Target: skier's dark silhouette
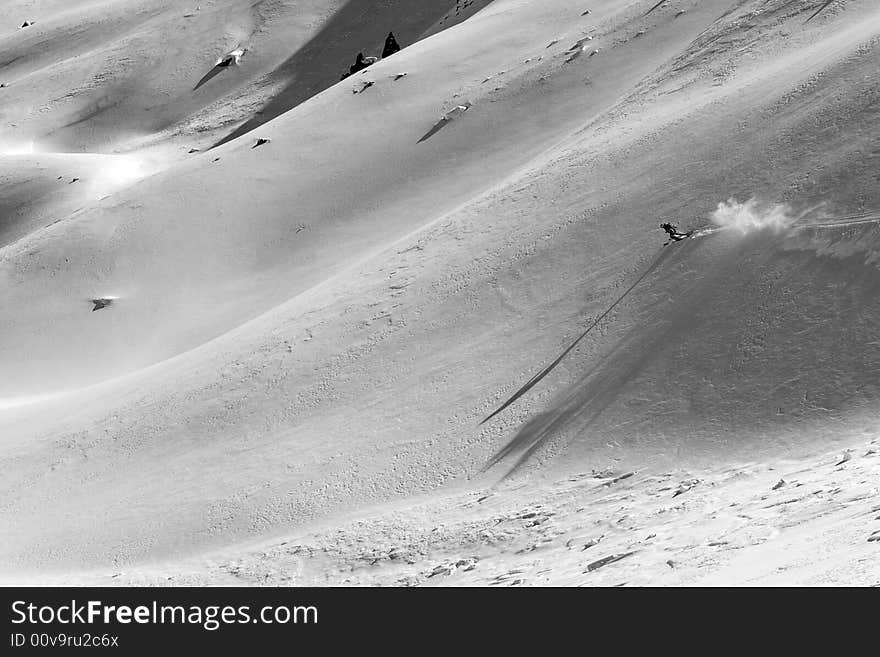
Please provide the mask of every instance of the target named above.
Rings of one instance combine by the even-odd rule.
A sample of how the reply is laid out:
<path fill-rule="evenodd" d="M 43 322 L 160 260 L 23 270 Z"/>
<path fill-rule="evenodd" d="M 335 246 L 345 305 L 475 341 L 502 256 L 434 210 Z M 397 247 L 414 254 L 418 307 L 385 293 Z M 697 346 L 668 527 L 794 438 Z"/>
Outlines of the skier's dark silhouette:
<path fill-rule="evenodd" d="M 680 232 L 674 224 L 668 223 L 661 223 L 660 227 L 668 234 L 671 241 L 679 241 L 689 236 L 689 234 Z"/>
<path fill-rule="evenodd" d="M 381 56 L 383 59 L 397 52 L 401 49 L 392 32 L 390 32 L 386 38 L 383 50 Z"/>

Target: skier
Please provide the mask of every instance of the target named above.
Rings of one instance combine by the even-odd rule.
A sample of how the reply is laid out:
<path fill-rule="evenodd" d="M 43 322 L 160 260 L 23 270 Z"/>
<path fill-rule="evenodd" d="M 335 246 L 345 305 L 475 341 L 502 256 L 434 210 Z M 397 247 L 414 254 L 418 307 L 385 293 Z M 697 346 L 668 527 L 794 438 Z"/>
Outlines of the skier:
<path fill-rule="evenodd" d="M 669 235 L 670 241 L 679 241 L 686 238 L 690 236 L 690 233 L 683 233 L 678 230 L 677 227 L 672 224 L 667 222 L 668 223 L 661 223 L 660 227 Z"/>
<path fill-rule="evenodd" d="M 397 52 L 401 49 L 394 36 L 393 32 L 389 32 L 385 42 L 381 57 L 383 59 Z"/>

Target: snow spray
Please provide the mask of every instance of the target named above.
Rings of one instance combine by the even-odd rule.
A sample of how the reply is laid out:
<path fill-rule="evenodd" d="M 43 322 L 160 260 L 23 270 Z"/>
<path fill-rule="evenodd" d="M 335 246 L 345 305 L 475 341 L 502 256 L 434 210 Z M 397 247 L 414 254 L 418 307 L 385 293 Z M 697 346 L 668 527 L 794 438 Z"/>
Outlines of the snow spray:
<path fill-rule="evenodd" d="M 723 228 L 731 228 L 737 230 L 743 234 L 758 230 L 770 229 L 775 232 L 779 232 L 791 226 L 799 217 L 795 216 L 789 206 L 784 204 L 762 204 L 754 197 L 743 203 L 739 202 L 732 198 L 725 202 L 720 202 L 710 217 L 714 223 Z"/>

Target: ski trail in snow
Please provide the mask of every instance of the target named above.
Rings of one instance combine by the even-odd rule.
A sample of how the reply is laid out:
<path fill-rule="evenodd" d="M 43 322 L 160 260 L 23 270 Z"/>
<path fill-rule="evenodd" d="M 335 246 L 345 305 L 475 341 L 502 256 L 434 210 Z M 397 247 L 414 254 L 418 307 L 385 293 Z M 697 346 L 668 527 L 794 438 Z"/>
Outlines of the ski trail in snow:
<path fill-rule="evenodd" d="M 690 239 L 695 239 L 701 237 L 707 236 L 723 230 L 722 226 L 715 228 L 711 228 L 697 229 L 690 237 Z"/>
<path fill-rule="evenodd" d="M 810 228 L 827 228 L 842 227 L 875 223 L 880 223 L 880 213 L 862 213 L 864 214 L 851 215 L 835 220 L 808 223 L 795 225 L 793 228 L 798 230 Z"/>

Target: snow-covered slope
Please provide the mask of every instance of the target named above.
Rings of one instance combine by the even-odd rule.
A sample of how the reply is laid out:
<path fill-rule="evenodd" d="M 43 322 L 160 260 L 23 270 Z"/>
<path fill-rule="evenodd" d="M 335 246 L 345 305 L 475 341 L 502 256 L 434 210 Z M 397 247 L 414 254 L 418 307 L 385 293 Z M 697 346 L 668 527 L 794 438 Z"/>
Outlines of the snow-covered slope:
<path fill-rule="evenodd" d="M 4 569 L 21 573 L 173 560 L 272 536 L 479 477 L 492 482 L 518 464 L 526 482 L 538 472 L 683 464 L 793 451 L 853 440 L 875 430 L 877 230 L 870 220 L 879 206 L 877 57 L 880 11 L 868 0 L 835 3 L 807 23 L 816 3 L 746 0 L 640 2 L 624 0 L 575 6 L 561 0 L 496 0 L 468 19 L 409 46 L 395 55 L 303 102 L 297 75 L 319 83 L 336 65 L 330 56 L 311 67 L 308 40 L 321 33 L 341 60 L 378 45 L 389 28 L 377 21 L 355 39 L 347 25 L 370 3 L 313 2 L 306 19 L 287 3 L 257 3 L 271 14 L 239 68 L 219 74 L 196 91 L 217 96 L 192 97 L 197 58 L 209 64 L 243 39 L 216 37 L 220 25 L 198 18 L 205 40 L 192 42 L 159 26 L 178 23 L 179 4 L 143 1 L 143 21 L 112 3 L 87 3 L 0 38 L 4 54 L 66 38 L 69 53 L 95 38 L 83 56 L 6 66 L 41 82 L 16 98 L 29 107 L 57 98 L 64 84 L 86 85 L 100 37 L 129 52 L 131 29 L 145 39 L 134 54 L 180 47 L 186 54 L 156 55 L 156 78 L 127 76 L 123 104 L 63 128 L 64 103 L 8 132 L 42 150 L 124 150 L 129 174 L 97 186 L 99 156 L 55 155 L 36 181 L 20 172 L 36 165 L 36 154 L 0 157 L 12 180 L 3 202 L 18 211 L 0 255 L 0 372 L 0 452 Z M 661 220 L 703 229 L 727 199 L 755 224 L 772 212 L 797 221 L 781 231 L 727 228 L 662 248 Z M 654 270 L 549 376 L 490 423 L 477 423 L 547 363 L 654 263 Z M 431 34 L 453 7 L 423 2 L 408 16 Z M 217 3 L 199 9 L 226 26 L 229 15 L 254 16 L 249 3 Z M 214 149 L 206 150 L 263 106 L 272 119 Z M 88 298 L 119 296 L 113 306 L 93 313 Z M 57 174 L 82 178 L 59 193 Z M 185 76 L 161 75 L 186 60 Z"/>

